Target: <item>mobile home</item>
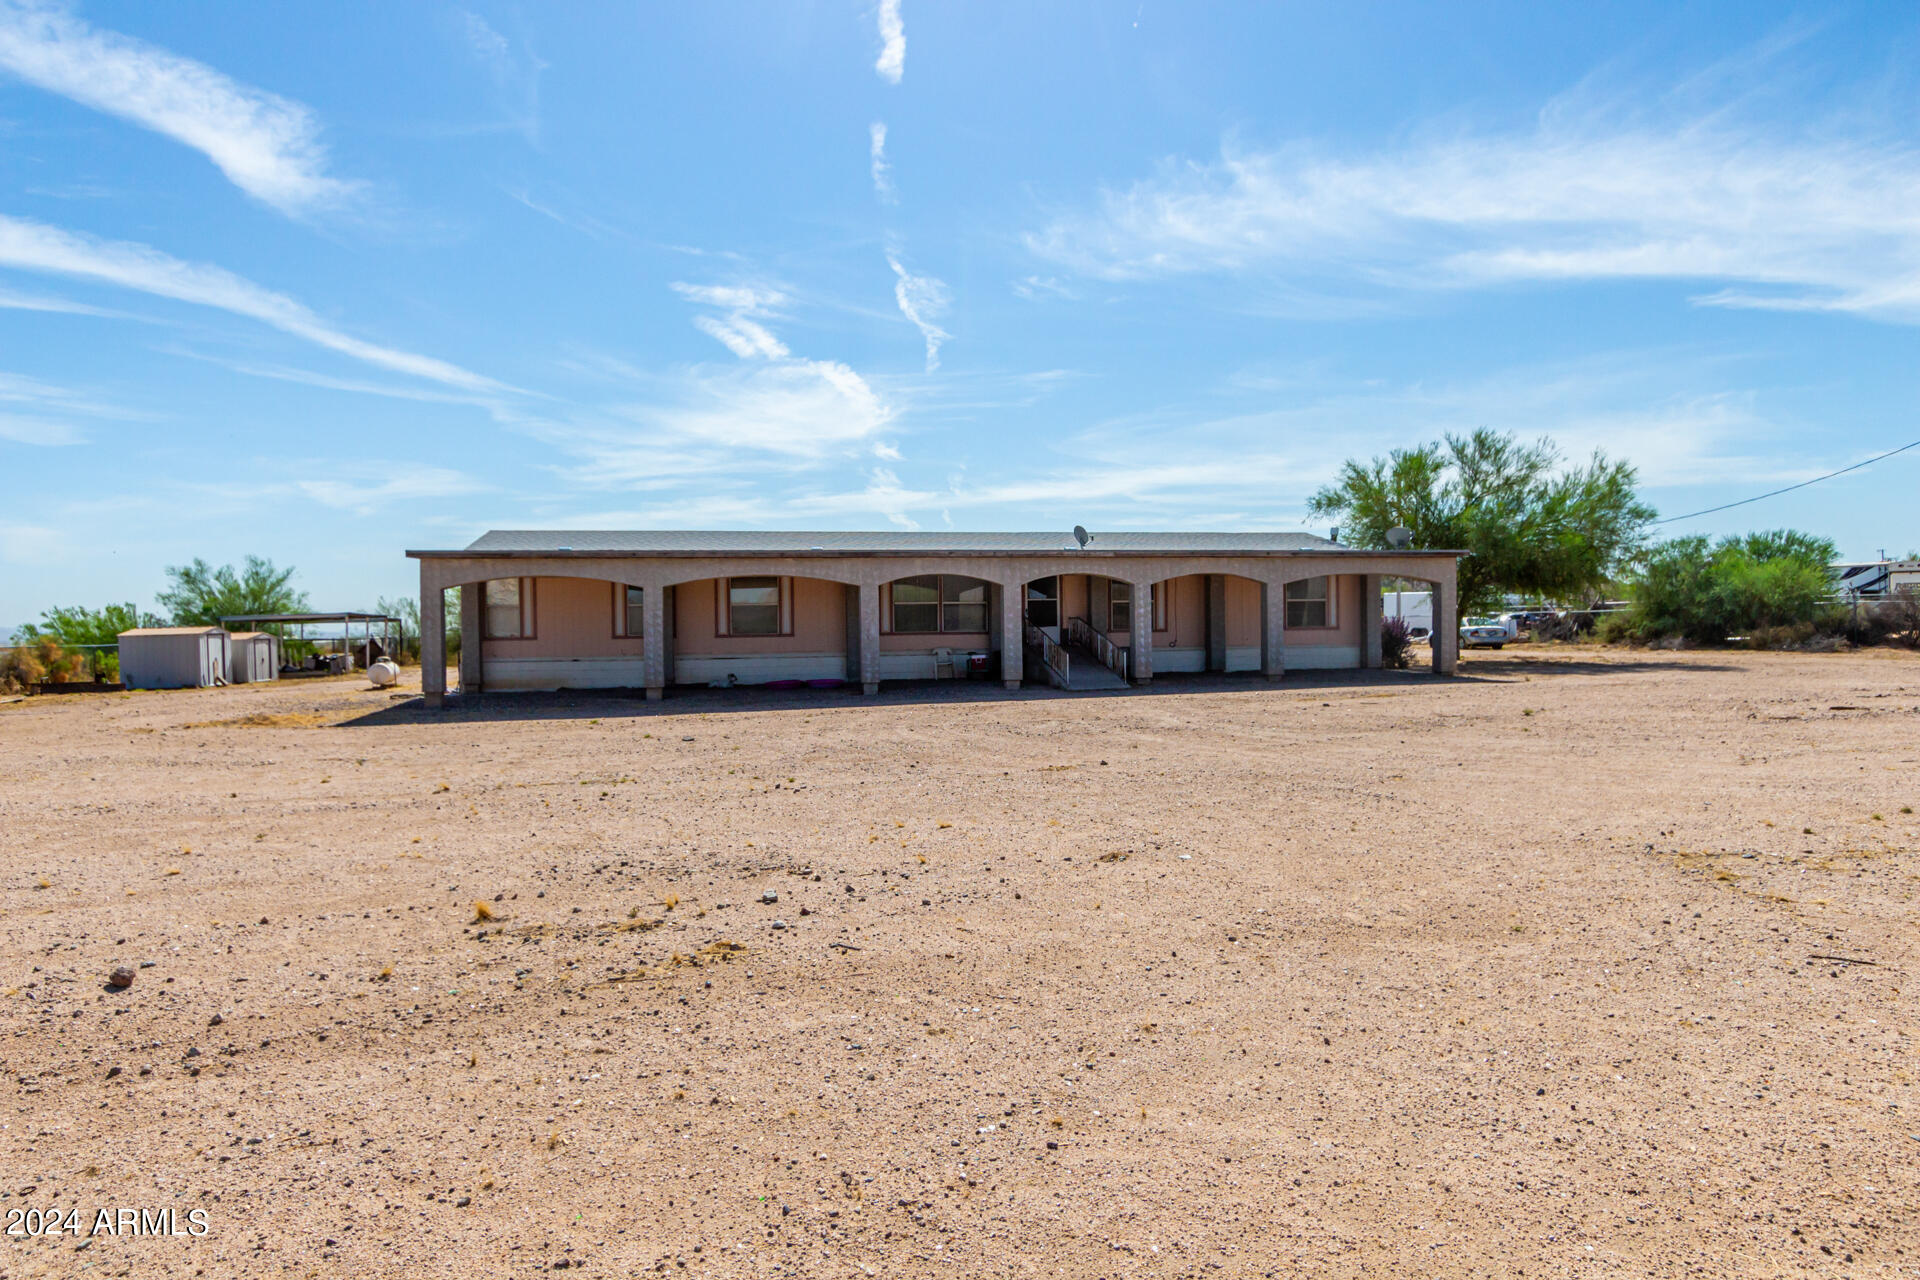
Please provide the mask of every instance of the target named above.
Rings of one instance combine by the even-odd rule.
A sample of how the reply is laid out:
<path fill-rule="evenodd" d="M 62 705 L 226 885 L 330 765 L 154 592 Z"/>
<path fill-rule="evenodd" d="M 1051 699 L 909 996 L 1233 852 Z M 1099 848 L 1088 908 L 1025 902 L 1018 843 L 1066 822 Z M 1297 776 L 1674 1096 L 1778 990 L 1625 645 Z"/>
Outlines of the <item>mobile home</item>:
<path fill-rule="evenodd" d="M 1383 577 L 1430 583 L 1436 672 L 1452 673 L 1457 652 L 1454 598 L 1458 551 L 1365 551 L 1301 533 L 1110 533 L 1087 540 L 1051 533 L 648 531 L 495 531 L 462 549 L 409 551 L 421 566 L 423 691 L 432 706 L 446 694 L 444 590 L 458 587 L 462 643 L 458 685 L 464 692 L 634 687 L 657 699 L 670 685 L 842 683 L 875 693 L 882 681 L 977 673 L 1000 679 L 1010 689 L 1032 680 L 1071 688 L 1149 683 L 1155 672 L 1257 672 L 1276 678 L 1288 669 L 1378 667 Z"/>

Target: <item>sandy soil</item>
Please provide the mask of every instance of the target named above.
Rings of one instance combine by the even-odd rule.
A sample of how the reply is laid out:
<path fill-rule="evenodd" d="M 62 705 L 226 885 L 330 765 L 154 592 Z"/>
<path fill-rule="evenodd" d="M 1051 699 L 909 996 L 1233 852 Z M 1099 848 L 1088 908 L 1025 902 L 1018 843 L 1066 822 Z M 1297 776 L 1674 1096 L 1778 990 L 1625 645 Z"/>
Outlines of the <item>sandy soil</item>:
<path fill-rule="evenodd" d="M 1396 673 L 1174 681 L 1118 697 L 912 687 L 882 697 L 697 692 L 657 706 L 615 697 L 500 697 L 438 715 L 349 679 L 214 691 L 42 698 L 0 707 L 1 1210 L 62 1208 L 206 1212 L 205 1236 L 9 1239 L 0 1275 L 622 1276 L 1913 1275 L 1920 1272 L 1920 1120 L 1913 1095 L 1920 762 L 1920 660 L 1898 655 L 1515 653 L 1469 655 L 1456 681 Z M 104 985 L 119 963 L 144 966 L 125 992 Z"/>

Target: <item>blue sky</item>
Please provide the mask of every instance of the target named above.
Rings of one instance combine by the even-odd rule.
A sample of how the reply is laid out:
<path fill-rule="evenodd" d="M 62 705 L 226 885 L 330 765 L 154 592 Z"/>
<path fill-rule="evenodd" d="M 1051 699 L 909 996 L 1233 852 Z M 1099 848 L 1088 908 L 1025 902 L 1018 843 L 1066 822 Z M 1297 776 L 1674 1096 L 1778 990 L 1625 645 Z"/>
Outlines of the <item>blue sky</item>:
<path fill-rule="evenodd" d="M 488 527 L 1306 528 L 1303 501 L 1342 461 L 1484 425 L 1632 459 L 1661 511 L 1678 514 L 1805 479 L 1919 437 L 1920 11 L 1906 5 L 1327 5 L 813 3 L 660 5 L 68 5 L 0 2 L 0 622 L 26 621 L 53 604 L 153 599 L 167 564 L 259 553 L 296 566 L 316 606 L 357 609 L 417 583 L 403 548 L 458 546 Z M 1669 531 L 1723 532 L 1789 524 L 1831 535 L 1853 557 L 1914 547 L 1919 449 L 1853 475 Z"/>

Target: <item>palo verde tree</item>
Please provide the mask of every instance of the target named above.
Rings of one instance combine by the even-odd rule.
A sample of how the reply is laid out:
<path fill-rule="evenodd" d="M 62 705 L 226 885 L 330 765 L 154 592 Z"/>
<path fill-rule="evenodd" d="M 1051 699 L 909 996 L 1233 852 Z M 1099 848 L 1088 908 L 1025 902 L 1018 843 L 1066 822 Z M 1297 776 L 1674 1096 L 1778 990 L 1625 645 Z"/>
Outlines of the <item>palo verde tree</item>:
<path fill-rule="evenodd" d="M 1791 529 L 1720 538 L 1716 543 L 1698 535 L 1671 539 L 1650 550 L 1626 585 L 1631 607 L 1614 632 L 1643 640 L 1679 636 L 1699 643 L 1717 644 L 1736 634 L 1816 622 L 1827 608 L 1824 600 L 1833 591 L 1828 567 L 1837 554 L 1832 541 Z"/>
<path fill-rule="evenodd" d="M 1337 519 L 1349 544 L 1374 549 L 1388 549 L 1387 531 L 1397 525 L 1411 531 L 1415 548 L 1458 549 L 1471 553 L 1459 566 L 1459 599 L 1462 612 L 1485 611 L 1507 592 L 1554 600 L 1575 600 L 1599 595 L 1640 549 L 1655 511 L 1638 498 L 1636 468 L 1596 451 L 1587 465 L 1561 468 L 1559 451 L 1548 438 L 1526 445 L 1512 435 L 1481 428 L 1466 436 L 1447 435 L 1443 442 L 1393 452 L 1367 463 L 1349 459 L 1335 482 L 1314 493 L 1308 508 L 1312 516 Z"/>
<path fill-rule="evenodd" d="M 231 564 L 215 569 L 198 557 L 186 566 L 169 566 L 166 571 L 172 585 L 157 596 L 157 603 L 169 612 L 175 626 L 216 626 L 222 616 L 304 612 L 308 609 L 307 596 L 290 585 L 296 569 L 279 569 L 269 560 L 249 555 L 238 572 Z"/>
<path fill-rule="evenodd" d="M 132 603 L 108 605 L 99 609 L 77 606 L 53 608 L 42 613 L 40 621 L 22 628 L 18 638 L 23 644 L 49 637 L 66 647 L 114 645 L 120 632 L 137 628 L 163 625 L 161 619 L 149 613 L 140 612 Z"/>

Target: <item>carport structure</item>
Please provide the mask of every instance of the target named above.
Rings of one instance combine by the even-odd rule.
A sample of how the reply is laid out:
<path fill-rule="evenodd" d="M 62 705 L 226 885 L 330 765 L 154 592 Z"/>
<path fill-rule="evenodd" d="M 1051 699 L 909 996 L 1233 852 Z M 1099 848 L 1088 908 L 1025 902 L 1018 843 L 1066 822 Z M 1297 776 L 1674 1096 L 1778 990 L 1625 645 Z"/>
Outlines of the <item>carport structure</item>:
<path fill-rule="evenodd" d="M 461 689 L 641 688 L 657 699 L 670 684 L 844 682 L 874 694 L 883 680 L 940 675 L 955 653 L 989 652 L 1008 689 L 1029 677 L 1063 683 L 1053 668 L 1094 661 L 1134 685 L 1152 681 L 1158 636 L 1180 671 L 1253 670 L 1278 678 L 1289 668 L 1380 666 L 1380 582 L 1388 576 L 1431 583 L 1435 604 L 1434 671 L 1451 675 L 1457 659 L 1456 585 L 1458 550 L 1362 550 L 1299 533 L 1101 533 L 1084 546 L 1067 534 L 998 532 L 494 531 L 461 550 L 409 550 L 420 563 L 423 692 L 432 706 L 446 694 L 444 591 L 460 588 Z M 1030 670 L 1030 649 L 1045 667 Z"/>
<path fill-rule="evenodd" d="M 273 627 L 282 629 L 274 634 L 280 642 L 290 639 L 302 642 L 335 646 L 363 667 L 371 665 L 376 656 L 390 656 L 398 653 L 403 639 L 403 620 L 387 614 L 350 611 L 328 612 L 276 613 L 220 616 L 219 622 L 223 629 Z M 325 627 L 325 633 L 319 636 L 310 635 L 308 627 Z M 292 635 L 281 634 L 290 629 Z"/>

